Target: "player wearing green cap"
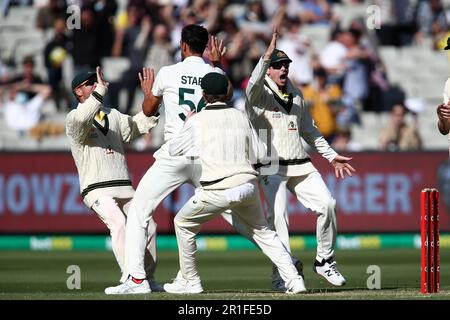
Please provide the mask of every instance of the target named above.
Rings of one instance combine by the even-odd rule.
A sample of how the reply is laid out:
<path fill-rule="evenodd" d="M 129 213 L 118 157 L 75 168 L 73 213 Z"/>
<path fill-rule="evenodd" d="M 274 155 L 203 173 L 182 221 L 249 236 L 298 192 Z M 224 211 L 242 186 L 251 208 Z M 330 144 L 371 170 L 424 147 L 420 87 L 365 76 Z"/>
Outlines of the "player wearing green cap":
<path fill-rule="evenodd" d="M 176 278 L 173 282 L 163 285 L 166 292 L 178 294 L 199 293 L 203 291 L 199 274 L 196 265 L 195 254 L 197 250 L 195 236 L 200 230 L 202 224 L 209 221 L 227 209 L 231 209 L 234 216 L 238 216 L 247 229 L 252 233 L 250 237 L 273 262 L 277 266 L 286 285 L 285 293 L 300 293 L 306 291 L 303 279 L 297 272 L 291 257 L 274 231 L 270 230 L 262 210 L 257 180 L 257 173 L 254 169 L 251 162 L 253 146 L 257 144 L 252 141 L 252 128 L 248 118 L 244 113 L 227 105 L 229 94 L 229 82 L 224 75 L 217 73 L 208 73 L 203 77 L 201 87 L 203 91 L 203 97 L 207 104 L 203 112 L 194 115 L 188 119 L 182 129 L 169 143 L 169 153 L 174 156 L 188 155 L 199 157 L 202 170 L 200 180 L 201 187 L 197 189 L 195 194 L 176 215 L 174 222 L 179 252 L 180 268 L 183 279 Z"/>
<path fill-rule="evenodd" d="M 128 274 L 125 264 L 125 227 L 128 210 L 134 191 L 127 166 L 123 144 L 136 138 L 146 133 L 157 124 L 158 117 L 147 117 L 141 112 L 132 117 L 121 113 L 115 109 L 108 108 L 103 105 L 103 97 L 107 92 L 108 84 L 103 78 L 102 72 L 98 66 L 96 72 L 84 72 L 75 76 L 72 82 L 72 90 L 79 103 L 76 109 L 72 110 L 66 117 L 66 133 L 69 139 L 72 154 L 79 174 L 81 195 L 86 206 L 93 210 L 106 225 L 110 231 L 112 249 L 122 273 L 121 282 L 125 281 Z M 145 265 L 145 275 L 154 291 L 163 289 L 153 279 L 156 263 L 156 223 L 150 218 L 147 229 L 147 237 L 145 243 L 146 258 Z"/>
<path fill-rule="evenodd" d="M 286 187 L 306 207 L 317 214 L 317 251 L 316 260 L 313 267 L 315 272 L 321 275 L 334 285 L 341 286 L 345 284 L 345 279 L 336 268 L 336 263 L 333 259 L 337 228 L 336 223 L 336 202 L 324 182 L 320 174 L 314 166 L 304 148 L 302 139 L 317 150 L 334 168 L 336 177 L 344 178 L 345 174 L 350 175 L 354 168 L 348 163 L 351 159 L 337 154 L 329 145 L 316 127 L 304 102 L 303 97 L 299 89 L 292 85 L 288 77 L 291 59 L 282 51 L 276 49 L 277 32 L 273 32 L 271 43 L 253 71 L 246 90 L 246 110 L 256 130 L 268 138 L 267 142 L 270 153 L 266 160 L 257 165 L 261 174 L 260 179 L 268 205 L 268 219 L 273 229 L 277 232 L 286 248 L 290 253 L 289 234 L 289 216 L 288 218 Z M 282 291 L 286 290 L 286 284 L 275 269 L 272 283 L 273 289 Z"/>

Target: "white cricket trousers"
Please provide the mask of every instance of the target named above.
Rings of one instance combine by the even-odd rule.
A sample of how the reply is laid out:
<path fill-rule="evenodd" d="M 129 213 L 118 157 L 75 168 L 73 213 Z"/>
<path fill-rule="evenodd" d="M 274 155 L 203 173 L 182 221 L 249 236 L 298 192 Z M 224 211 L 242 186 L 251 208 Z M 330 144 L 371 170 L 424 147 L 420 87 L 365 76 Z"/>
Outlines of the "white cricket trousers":
<path fill-rule="evenodd" d="M 157 207 L 163 199 L 181 185 L 185 183 L 190 183 L 196 187 L 200 186 L 199 181 L 201 174 L 201 163 L 197 160 L 190 160 L 185 157 L 174 157 L 170 156 L 163 146 L 155 157 L 155 161 L 142 178 L 139 183 L 131 203 L 128 215 L 126 227 L 126 249 L 125 253 L 126 267 L 130 275 L 137 279 L 141 279 L 145 278 L 144 262 L 144 254 L 147 236 L 147 225 Z M 241 233 L 248 237 L 249 232 L 244 224 L 240 223 L 239 219 L 228 219 L 226 220 Z"/>
<path fill-rule="evenodd" d="M 119 266 L 122 274 L 120 281 L 124 282 L 128 276 L 128 272 L 125 267 L 126 217 L 131 200 L 132 199 L 115 199 L 108 196 L 99 198 L 93 205 L 92 209 L 106 225 L 110 232 L 112 250 Z M 146 278 L 153 280 L 157 260 L 156 251 L 156 224 L 152 218 L 148 222 L 146 240 L 144 264 L 145 268 Z"/>
<path fill-rule="evenodd" d="M 307 175 L 295 177 L 290 177 L 275 175 L 261 177 L 261 183 L 268 206 L 268 217 L 269 226 L 275 230 L 286 248 L 291 253 L 289 241 L 289 236 L 288 201 L 286 189 L 296 196 L 299 201 L 307 208 L 313 211 L 317 216 L 316 232 L 317 244 L 317 252 L 316 259 L 319 261 L 332 257 L 334 253 L 337 229 L 336 214 L 336 202 L 323 180 L 319 172 L 315 171 Z"/>
<path fill-rule="evenodd" d="M 251 231 L 251 239 L 258 244 L 264 254 L 268 256 L 277 267 L 282 278 L 287 283 L 294 279 L 300 278 L 289 254 L 278 237 L 276 233 L 269 228 L 261 207 L 261 203 L 257 183 L 256 177 L 253 181 L 230 189 L 220 190 L 211 190 L 197 189 L 196 193 L 183 207 L 178 213 L 174 221 L 179 253 L 180 269 L 183 278 L 189 281 L 199 282 L 200 278 L 196 267 L 195 256 L 197 249 L 195 237 L 200 230 L 202 224 L 212 219 L 227 209 L 231 209 L 233 214 L 240 217 L 240 221 Z"/>

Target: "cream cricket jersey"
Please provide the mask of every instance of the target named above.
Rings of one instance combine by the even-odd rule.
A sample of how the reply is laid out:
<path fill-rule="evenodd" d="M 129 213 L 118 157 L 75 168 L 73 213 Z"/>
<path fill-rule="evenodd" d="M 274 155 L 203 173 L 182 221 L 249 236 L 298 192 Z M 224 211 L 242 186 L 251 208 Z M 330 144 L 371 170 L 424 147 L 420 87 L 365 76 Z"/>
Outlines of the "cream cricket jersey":
<path fill-rule="evenodd" d="M 216 68 L 208 64 L 201 57 L 191 56 L 184 59 L 183 61 L 173 65 L 162 67 L 156 76 L 152 91 L 153 95 L 159 97 L 163 97 L 163 104 L 165 108 L 165 122 L 164 135 L 165 141 L 170 140 L 174 133 L 178 132 L 183 126 L 186 115 L 191 111 L 195 110 L 199 112 L 205 107 L 205 103 L 202 97 L 201 81 L 204 75 L 210 72 L 217 72 L 225 74 L 220 68 Z"/>
<path fill-rule="evenodd" d="M 93 94 L 83 103 L 69 113 L 66 118 L 66 133 L 69 139 L 72 154 L 78 171 L 80 182 L 80 191 L 85 203 L 90 208 L 99 197 L 107 195 L 119 198 L 132 198 L 134 191 L 132 187 L 124 152 L 123 143 L 128 142 L 147 132 L 157 124 L 157 117 L 147 117 L 141 112 L 132 117 L 121 113 L 115 109 L 106 108 L 102 106 L 102 97 L 106 92 L 106 88 L 98 84 Z M 99 110 L 102 117 L 98 117 Z"/>
<path fill-rule="evenodd" d="M 232 188 L 255 179 L 257 173 L 253 168 L 251 162 L 251 154 L 254 143 L 251 125 L 246 115 L 240 111 L 229 106 L 224 103 L 218 103 L 208 104 L 202 112 L 187 120 L 184 126 L 172 139 L 169 143 L 169 153 L 173 156 L 188 155 L 197 155 L 200 159 L 202 170 L 200 182 L 204 189 L 223 189 Z"/>
<path fill-rule="evenodd" d="M 266 74 L 269 67 L 270 61 L 264 61 L 262 57 L 253 71 L 246 90 L 246 110 L 253 125 L 262 139 L 266 141 L 269 151 L 269 158 L 274 162 L 279 164 L 278 174 L 288 176 L 297 176 L 307 174 L 316 170 L 302 144 L 301 137 L 310 145 L 316 148 L 319 153 L 330 162 L 338 155 L 329 145 L 316 127 L 304 102 L 301 92 L 288 81 L 287 88 L 289 95 L 285 97 L 278 90 L 277 86 Z"/>

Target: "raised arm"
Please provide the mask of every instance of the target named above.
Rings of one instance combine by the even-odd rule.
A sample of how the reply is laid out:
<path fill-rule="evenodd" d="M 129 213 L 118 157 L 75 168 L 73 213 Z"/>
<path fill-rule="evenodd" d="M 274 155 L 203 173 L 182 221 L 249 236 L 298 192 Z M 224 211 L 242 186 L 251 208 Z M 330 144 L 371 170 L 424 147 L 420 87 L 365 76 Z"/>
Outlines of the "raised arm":
<path fill-rule="evenodd" d="M 143 19 L 142 17 L 140 33 L 138 35 L 133 45 L 135 50 L 144 50 L 148 42 L 148 37 L 153 27 L 153 25 L 150 17 L 146 15 Z"/>
<path fill-rule="evenodd" d="M 263 56 L 263 60 L 266 62 L 270 61 L 271 56 L 276 48 L 277 40 L 277 35 L 278 37 L 277 31 L 278 30 L 274 29 L 272 35 L 271 41 Z"/>
<path fill-rule="evenodd" d="M 148 117 L 156 115 L 158 109 L 161 102 L 161 97 L 154 96 L 152 92 L 154 80 L 155 80 L 154 69 L 147 68 L 143 68 L 143 72 L 138 74 L 142 91 L 144 95 L 144 100 L 142 106 L 142 110 L 144 114 Z"/>
<path fill-rule="evenodd" d="M 450 130 L 450 102 L 447 104 L 442 104 L 437 107 L 438 123 L 437 123 L 440 133 L 444 135 L 449 134 Z"/>
<path fill-rule="evenodd" d="M 222 40 L 219 41 L 217 37 L 213 36 L 210 36 L 205 52 L 209 60 L 214 67 L 221 68 L 221 59 L 223 55 L 224 55 L 226 51 L 226 47 L 224 45 L 224 41 Z"/>
<path fill-rule="evenodd" d="M 277 37 L 277 33 L 276 28 L 273 32 L 271 41 L 266 51 L 256 66 L 252 73 L 246 90 L 247 104 L 249 106 L 264 105 L 263 98 L 264 90 L 264 79 L 270 64 L 270 59 L 272 54 L 276 47 Z"/>
<path fill-rule="evenodd" d="M 51 87 L 51 86 L 45 84 L 29 83 L 22 82 L 20 83 L 12 85 L 14 89 L 19 91 L 20 90 L 25 90 L 33 92 L 42 97 L 43 101 L 49 98 L 52 92 Z"/>

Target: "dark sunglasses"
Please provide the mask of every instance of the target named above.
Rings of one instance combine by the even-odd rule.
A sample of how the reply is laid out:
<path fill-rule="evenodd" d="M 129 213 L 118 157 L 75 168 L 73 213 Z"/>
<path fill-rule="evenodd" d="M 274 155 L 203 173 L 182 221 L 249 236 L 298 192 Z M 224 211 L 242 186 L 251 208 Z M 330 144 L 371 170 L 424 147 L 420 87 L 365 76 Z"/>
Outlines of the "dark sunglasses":
<path fill-rule="evenodd" d="M 287 69 L 289 68 L 290 63 L 286 61 L 279 61 L 281 62 L 276 62 L 271 64 L 270 67 L 274 68 L 272 69 L 277 69 L 277 70 L 281 69 L 282 65 L 283 66 Z"/>
<path fill-rule="evenodd" d="M 80 84 L 79 86 L 92 86 L 97 82 L 95 78 L 91 78 L 87 80 Z"/>

